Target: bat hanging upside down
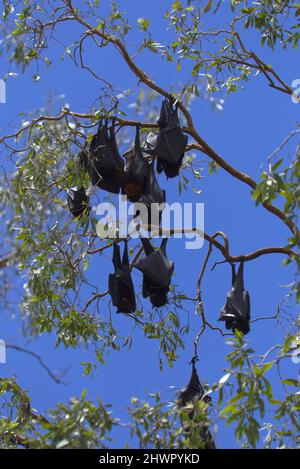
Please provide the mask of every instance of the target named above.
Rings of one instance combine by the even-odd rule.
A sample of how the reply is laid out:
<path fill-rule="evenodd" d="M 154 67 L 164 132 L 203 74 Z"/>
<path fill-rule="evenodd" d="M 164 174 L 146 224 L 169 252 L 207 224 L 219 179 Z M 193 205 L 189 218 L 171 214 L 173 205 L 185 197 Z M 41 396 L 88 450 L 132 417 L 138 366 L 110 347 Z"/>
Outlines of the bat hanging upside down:
<path fill-rule="evenodd" d="M 136 308 L 136 304 L 134 286 L 132 281 L 128 255 L 127 239 L 124 242 L 124 250 L 122 260 L 120 254 L 120 248 L 118 244 L 114 244 L 113 249 L 113 263 L 115 271 L 114 273 L 109 275 L 109 291 L 113 305 L 117 307 L 117 312 L 126 314 L 135 312 Z"/>
<path fill-rule="evenodd" d="M 221 311 L 220 321 L 225 321 L 226 329 L 238 330 L 244 334 L 247 334 L 250 330 L 249 324 L 250 320 L 250 297 L 248 292 L 244 286 L 244 279 L 243 275 L 244 271 L 244 262 L 241 262 L 239 266 L 238 272 L 236 275 L 234 263 L 232 266 L 232 287 L 227 296 L 227 300 L 225 305 Z"/>
<path fill-rule="evenodd" d="M 150 297 L 151 304 L 155 307 L 161 307 L 167 303 L 167 296 L 174 269 L 174 262 L 168 260 L 166 253 L 166 245 L 169 238 L 164 238 L 159 249 L 155 250 L 148 238 L 141 238 L 141 239 L 146 256 L 134 264 L 134 267 L 141 271 L 143 274 L 143 297 L 145 298 Z"/>

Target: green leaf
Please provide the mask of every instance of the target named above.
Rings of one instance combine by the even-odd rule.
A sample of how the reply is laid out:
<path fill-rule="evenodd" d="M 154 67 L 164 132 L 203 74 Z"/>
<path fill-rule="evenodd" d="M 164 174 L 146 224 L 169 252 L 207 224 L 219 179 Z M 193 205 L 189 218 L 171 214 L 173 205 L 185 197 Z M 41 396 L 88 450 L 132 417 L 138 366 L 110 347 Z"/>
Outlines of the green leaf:
<path fill-rule="evenodd" d="M 283 160 L 283 158 L 281 158 L 281 159 L 277 161 L 273 166 L 272 164 L 272 171 L 274 171 L 279 168 L 279 167 L 281 164 Z"/>
<path fill-rule="evenodd" d="M 297 386 L 299 386 L 299 382 L 297 380 L 293 379 L 285 379 L 281 381 L 283 382 L 282 383 L 286 385 L 293 386 L 299 387 Z"/>
<path fill-rule="evenodd" d="M 271 369 L 274 363 L 272 362 L 268 363 L 267 363 L 262 366 L 261 370 L 261 374 L 263 375 L 270 369 Z"/>
<path fill-rule="evenodd" d="M 137 23 L 138 21 L 139 27 L 139 29 L 142 31 L 147 31 L 149 27 L 150 23 L 150 20 L 148 19 L 142 18 L 138 18 Z"/>
<path fill-rule="evenodd" d="M 213 0 L 209 0 L 205 7 L 204 12 L 205 13 L 209 12 L 212 6 L 213 2 Z"/>

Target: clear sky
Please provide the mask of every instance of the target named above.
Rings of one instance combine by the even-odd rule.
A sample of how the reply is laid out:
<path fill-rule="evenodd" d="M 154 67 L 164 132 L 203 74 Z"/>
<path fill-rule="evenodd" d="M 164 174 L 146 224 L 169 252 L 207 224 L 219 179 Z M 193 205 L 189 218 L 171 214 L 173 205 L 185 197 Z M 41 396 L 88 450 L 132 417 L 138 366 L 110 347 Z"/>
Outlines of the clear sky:
<path fill-rule="evenodd" d="M 40 354 L 51 369 L 60 369 L 70 366 L 65 378 L 69 384 L 65 386 L 55 384 L 32 357 L 8 349 L 7 365 L 0 364 L 0 376 L 16 375 L 21 386 L 28 390 L 34 407 L 41 411 L 80 393 L 83 388 L 88 388 L 88 397 L 99 396 L 104 402 L 113 404 L 114 416 L 126 418 L 126 409 L 131 396 L 144 397 L 144 392 L 161 391 L 166 398 L 172 398 L 170 387 L 180 388 L 188 381 L 190 373 L 188 364 L 193 352 L 193 339 L 200 326 L 198 317 L 194 318 L 194 307 L 187 302 L 191 323 L 191 334 L 185 341 L 186 348 L 172 369 L 165 367 L 162 373 L 158 368 L 158 343 L 145 337 L 136 327 L 133 333 L 134 341 L 132 349 L 110 354 L 104 367 L 100 365 L 95 377 L 83 377 L 81 361 L 88 361 L 92 353 L 84 348 L 75 350 L 54 349 L 55 336 L 46 335 L 28 345 L 31 350 Z M 288 96 L 269 88 L 262 77 L 256 77 L 240 91 L 225 98 L 223 111 L 214 110 L 208 101 L 200 97 L 194 101 L 192 111 L 200 133 L 228 162 L 258 180 L 259 168 L 266 158 L 295 127 L 299 110 Z M 285 245 L 289 230 L 276 218 L 260 207 L 255 207 L 247 187 L 220 169 L 217 175 L 209 176 L 206 166 L 200 184 L 201 194 L 184 193 L 181 200 L 205 203 L 205 231 L 211 234 L 220 229 L 229 236 L 232 254 L 243 254 L 264 246 Z M 54 65 L 48 70 L 40 70 L 41 80 L 34 84 L 31 77 L 36 71 L 33 67 L 23 76 L 19 70 L 10 70 L 19 73 L 18 78 L 7 80 L 7 104 L 0 104 L 0 129 L 4 128 L 20 112 L 33 110 L 43 105 L 50 91 L 63 96 L 73 111 L 85 112 L 97 95 L 99 84 L 87 73 L 75 68 L 70 59 L 60 62 L 61 44 L 53 42 L 49 54 L 56 57 Z M 282 255 L 262 256 L 245 266 L 245 282 L 251 296 L 252 318 L 273 315 L 287 290 L 283 287 L 293 281 L 292 267 L 282 267 Z M 188 296 L 195 296 L 197 278 L 207 251 L 207 244 L 199 251 L 184 250 L 184 240 L 171 239 L 168 248 L 169 257 L 175 261 L 175 282 Z M 225 357 L 230 348 L 218 332 L 207 330 L 200 341 L 198 371 L 201 379 L 211 384 L 224 375 Z M 215 324 L 230 285 L 230 269 L 225 263 L 213 271 L 207 270 L 202 286 L 205 311 L 210 322 Z M 87 50 L 87 56 L 97 71 L 123 89 L 132 88 L 137 85 L 135 78 L 122 62 L 114 48 L 106 48 L 96 52 Z M 154 38 L 161 42 L 168 38 L 163 12 L 170 3 L 157 0 L 147 2 L 122 0 L 118 3 L 127 10 L 129 20 L 135 23 L 138 17 L 151 18 Z M 253 34 L 247 33 L 248 44 L 277 69 L 289 84 L 299 76 L 299 57 L 297 52 L 271 52 L 267 49 L 261 50 Z M 174 65 L 163 64 L 159 56 L 147 54 L 137 62 L 158 82 L 166 88 L 183 79 L 185 72 L 179 76 Z M 247 338 L 254 349 L 260 354 L 282 337 L 282 331 L 277 328 L 275 321 L 261 321 L 253 324 Z M 8 342 L 22 345 L 19 318 L 11 318 L 7 311 L 2 311 L 0 336 Z M 111 268 L 110 253 L 93 261 L 86 276 L 106 289 L 107 276 Z M 231 430 L 222 426 L 215 440 L 219 448 L 237 447 Z M 167 191 L 168 201 L 178 200 L 177 183 L 160 177 L 159 182 Z M 130 331 L 135 324 L 120 314 L 113 320 L 120 331 Z M 60 40 L 67 45 L 74 31 L 65 25 L 60 31 Z M 116 445 L 120 446 L 130 439 L 119 431 L 116 435 Z M 286 158 L 293 158 L 296 141 L 286 148 Z M 293 378 L 297 375 L 297 367 L 289 362 L 286 369 Z M 0 79 L 7 71 L 7 61 L 0 59 Z M 222 258 L 215 250 L 209 266 Z M 142 280 L 136 272 L 133 279 L 137 284 Z M 130 37 L 133 44 L 138 33 L 133 32 Z M 279 396 L 282 392 L 282 388 L 275 388 Z"/>

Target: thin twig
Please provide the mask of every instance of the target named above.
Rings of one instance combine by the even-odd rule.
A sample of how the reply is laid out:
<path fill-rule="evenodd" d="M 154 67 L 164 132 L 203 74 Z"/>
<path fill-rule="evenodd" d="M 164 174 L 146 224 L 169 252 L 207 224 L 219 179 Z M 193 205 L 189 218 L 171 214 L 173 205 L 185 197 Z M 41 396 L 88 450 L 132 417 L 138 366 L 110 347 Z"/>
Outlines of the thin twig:
<path fill-rule="evenodd" d="M 6 348 L 10 349 L 27 354 L 33 357 L 37 360 L 53 381 L 54 381 L 58 384 L 61 384 L 66 385 L 67 383 L 63 381 L 54 374 L 51 370 L 45 363 L 41 357 L 36 353 L 29 350 L 23 347 L 17 345 L 11 344 L 6 344 Z"/>

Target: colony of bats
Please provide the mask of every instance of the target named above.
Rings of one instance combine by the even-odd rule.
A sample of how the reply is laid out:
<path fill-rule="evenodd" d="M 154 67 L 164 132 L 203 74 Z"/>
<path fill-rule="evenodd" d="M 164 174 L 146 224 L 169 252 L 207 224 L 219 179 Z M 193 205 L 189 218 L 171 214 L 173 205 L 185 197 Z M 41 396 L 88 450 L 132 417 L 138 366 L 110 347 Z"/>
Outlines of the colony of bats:
<path fill-rule="evenodd" d="M 177 105 L 172 98 L 167 98 L 163 101 L 158 122 L 159 128 L 157 133 L 150 133 L 141 147 L 140 130 L 137 126 L 133 149 L 125 153 L 126 159 L 120 155 L 116 140 L 115 122 L 113 119 L 110 128 L 107 120 L 101 121 L 97 132 L 93 137 L 88 149 L 83 150 L 79 156 L 80 165 L 87 173 L 92 184 L 103 190 L 116 194 L 123 193 L 132 202 L 142 202 L 148 209 L 148 224 L 151 225 L 151 204 L 162 204 L 166 202 L 166 192 L 159 185 L 155 174 L 154 161 L 158 173 L 164 172 L 168 179 L 178 176 L 182 163 L 187 143 L 187 137 L 183 132 L 179 122 Z M 159 249 L 155 249 L 148 238 L 141 238 L 145 257 L 137 261 L 133 266 L 143 274 L 142 294 L 144 298 L 149 298 L 153 307 L 162 307 L 167 303 L 170 284 L 175 264 L 168 259 L 166 252 L 167 238 L 163 239 Z M 113 259 L 114 273 L 109 275 L 109 291 L 112 301 L 118 312 L 127 314 L 136 312 L 136 305 L 134 285 L 132 280 L 126 239 L 122 259 L 119 244 L 113 244 Z M 241 262 L 237 274 L 232 264 L 232 289 L 228 292 L 226 303 L 222 309 L 219 320 L 224 321 L 227 329 L 238 330 L 245 334 L 249 333 L 250 309 L 249 293 L 244 289 L 243 262 Z M 90 214 L 89 199 L 83 186 L 67 190 L 67 199 L 69 210 L 75 218 Z M 183 405 L 196 398 L 202 398 L 203 392 L 193 361 L 191 381 L 179 394 L 179 403 Z M 205 437 L 208 447 L 214 447 L 214 442 L 206 429 Z M 161 220 L 161 210 L 157 219 Z"/>

